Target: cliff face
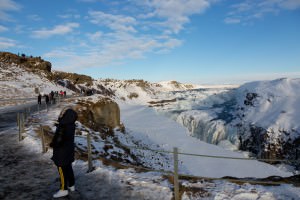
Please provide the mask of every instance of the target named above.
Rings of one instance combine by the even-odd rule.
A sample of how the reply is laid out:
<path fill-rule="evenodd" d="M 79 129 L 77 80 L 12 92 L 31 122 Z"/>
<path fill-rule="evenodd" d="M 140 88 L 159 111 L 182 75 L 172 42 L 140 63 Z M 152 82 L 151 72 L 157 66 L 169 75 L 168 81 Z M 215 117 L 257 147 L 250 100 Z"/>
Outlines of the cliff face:
<path fill-rule="evenodd" d="M 300 156 L 300 136 L 299 138 L 300 133 L 295 130 L 278 130 L 270 128 L 266 129 L 252 124 L 248 124 L 243 126 L 243 131 L 238 132 L 238 135 L 240 135 L 240 150 L 248 151 L 254 154 L 259 158 L 268 159 L 281 159 L 298 160 Z M 293 164 L 299 166 L 300 163 L 291 162 Z M 245 131 L 249 132 L 245 135 Z"/>
<path fill-rule="evenodd" d="M 240 136 L 240 149 L 252 152 L 261 158 L 278 159 L 286 159 L 297 160 L 300 155 L 300 132 L 299 119 L 300 97 L 298 92 L 300 88 L 300 79 L 276 79 L 278 80 L 255 82 L 249 83 L 239 88 L 238 93 L 239 108 L 237 110 L 236 115 L 239 121 L 238 135 Z"/>

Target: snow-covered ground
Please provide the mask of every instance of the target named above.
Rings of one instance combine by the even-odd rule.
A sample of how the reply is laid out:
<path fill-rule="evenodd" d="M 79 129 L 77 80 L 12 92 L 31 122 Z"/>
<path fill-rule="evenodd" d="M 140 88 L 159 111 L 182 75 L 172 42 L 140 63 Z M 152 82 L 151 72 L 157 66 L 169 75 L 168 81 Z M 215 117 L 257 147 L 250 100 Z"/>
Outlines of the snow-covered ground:
<path fill-rule="evenodd" d="M 59 187 L 59 182 L 57 169 L 50 159 L 52 155 L 51 149 L 47 154 L 42 154 L 40 140 L 29 135 L 21 142 L 16 141 L 18 137 L 16 129 L 11 129 L 6 131 L 0 132 L 0 137 L 1 141 L 6 140 L 4 144 L 0 145 L 1 160 L 0 165 L 0 199 L 7 200 L 15 199 L 16 200 L 52 199 L 52 194 L 56 192 Z M 83 200 L 114 199 L 118 200 L 129 199 L 151 199 L 156 200 L 171 199 L 172 195 L 170 184 L 161 177 L 160 174 L 154 172 L 142 173 L 137 173 L 132 169 L 116 169 L 112 167 L 106 166 L 99 162 L 94 163 L 97 167 L 94 171 L 87 173 L 88 168 L 87 163 L 77 159 L 73 164 L 76 182 L 76 191 L 70 194 L 68 199 Z"/>
<path fill-rule="evenodd" d="M 16 192 L 9 177 L 0 180 L 3 189 L 0 191 L 3 199 L 33 199 L 48 198 L 55 190 L 59 184 L 56 178 L 56 170 L 50 159 L 52 151 L 41 155 L 41 142 L 34 130 L 39 126 L 33 125 L 26 127 L 26 138 L 21 142 L 17 143 L 17 129 L 11 129 L 0 133 L 1 140 L 7 141 L 0 149 L 1 154 L 5 160 L 1 164 L 1 178 L 8 169 L 15 179 L 15 183 L 21 183 L 29 189 L 24 192 L 20 188 Z M 74 165 L 77 192 L 71 195 L 71 199 L 172 199 L 173 186 L 160 172 L 137 172 L 133 168 L 121 169 L 105 165 L 96 159 L 92 162 L 96 169 L 90 173 L 86 173 L 88 167 L 85 161 L 77 160 Z M 144 106 L 132 105 L 121 103 L 122 120 L 125 125 L 128 136 L 120 136 L 123 143 L 132 145 L 128 139 L 132 138 L 145 148 L 171 150 L 175 146 L 179 148 L 181 152 L 185 152 L 238 157 L 244 157 L 243 154 L 231 152 L 210 144 L 199 141 L 195 138 L 187 137 L 187 130 L 172 120 L 157 114 L 153 109 Z M 285 184 L 278 186 L 267 186 L 244 184 L 237 184 L 225 181 L 212 181 L 204 180 L 192 181 L 179 180 L 185 189 L 182 199 L 188 200 L 193 199 L 235 199 L 239 200 L 248 199 L 298 199 L 300 195 L 299 189 L 291 185 Z M 180 155 L 180 173 L 186 173 L 195 175 L 217 177 L 228 175 L 243 177 L 247 176 L 258 177 L 263 177 L 271 175 L 289 176 L 291 173 L 261 162 L 253 161 L 218 160 L 194 157 L 184 157 Z M 36 113 L 33 118 L 38 119 L 41 124 L 53 127 L 53 123 L 66 103 L 58 107 L 52 107 L 49 112 L 43 111 L 40 114 Z M 147 156 L 142 158 L 149 166 L 153 165 L 153 160 Z M 50 187 L 42 187 L 34 182 L 50 183 Z M 39 167 L 30 167 L 36 161 L 40 162 Z M 163 166 L 158 167 L 172 171 L 172 167 Z M 15 162 L 20 162 L 20 166 L 16 167 Z M 43 174 L 47 176 L 39 176 L 33 174 Z M 77 143 L 80 139 L 79 135 L 76 139 Z M 93 145 L 97 145 L 97 141 L 93 141 Z M 29 177 L 34 175 L 34 181 Z M 22 159 L 26 158 L 26 162 Z M 193 188 L 193 190 L 186 189 Z"/>
<path fill-rule="evenodd" d="M 174 147 L 178 147 L 180 152 L 204 155 L 221 156 L 239 158 L 245 157 L 243 154 L 226 150 L 214 145 L 208 144 L 191 137 L 188 137 L 188 131 L 177 123 L 165 117 L 159 115 L 150 108 L 142 106 L 131 106 L 124 104 L 120 104 L 122 116 L 122 120 L 125 126 L 130 133 L 141 140 L 151 144 L 156 144 L 164 150 L 172 151 Z M 222 177 L 226 176 L 241 177 L 252 177 L 261 178 L 275 175 L 280 176 L 289 176 L 293 175 L 292 173 L 283 171 L 271 165 L 264 163 L 251 160 L 245 160 L 217 159 L 180 155 L 179 158 L 180 165 L 179 170 L 180 173 L 186 173 L 192 175 L 208 177 Z"/>
<path fill-rule="evenodd" d="M 298 138 L 299 128 L 297 121 L 299 115 L 296 111 L 299 107 L 299 79 L 283 79 L 270 82 L 263 82 L 249 83 L 235 90 L 236 86 L 200 86 L 180 83 L 173 81 L 157 83 L 151 83 L 139 80 L 123 81 L 96 80 L 91 88 L 97 88 L 99 83 L 114 92 L 114 97 L 121 109 L 121 118 L 126 128 L 125 134 L 115 129 L 115 137 L 125 146 L 130 146 L 131 154 L 135 156 L 144 167 L 159 170 L 173 170 L 173 159 L 172 154 L 155 152 L 132 148 L 133 146 L 168 151 L 173 151 L 173 147 L 179 147 L 179 152 L 198 154 L 243 158 L 248 156 L 247 152 L 228 151 L 223 148 L 237 150 L 238 142 L 235 133 L 236 129 L 229 125 L 237 119 L 233 115 L 240 115 L 243 120 L 249 123 L 257 123 L 265 128 L 278 128 L 278 130 L 295 130 L 288 139 Z M 172 199 L 173 185 L 163 173 L 157 172 L 140 172 L 129 166 L 126 170 L 104 164 L 96 157 L 101 155 L 104 145 L 95 132 L 79 123 L 78 127 L 83 134 L 76 136 L 76 144 L 79 149 L 86 149 L 85 135 L 88 131 L 93 135 L 94 171 L 87 174 L 87 162 L 77 159 L 74 165 L 77 182 L 77 192 L 74 199 Z M 15 129 L 0 131 L 1 141 L 9 141 L 0 146 L 1 156 L 0 199 L 45 199 L 50 198 L 50 191 L 44 193 L 43 189 L 31 193 L 29 188 L 24 191 L 12 183 L 11 179 L 34 190 L 40 185 L 33 184 L 29 174 L 35 174 L 34 181 L 46 183 L 51 183 L 51 194 L 56 189 L 57 181 L 53 182 L 56 172 L 49 169 L 51 151 L 41 156 L 41 143 L 36 131 L 38 124 L 28 125 L 25 140 L 20 143 L 16 142 L 17 134 Z M 237 184 L 223 180 L 217 181 L 202 180 L 179 180 L 185 192 L 181 199 L 300 199 L 299 188 L 288 184 L 282 184 L 278 186 L 268 186 L 244 184 Z M 212 158 L 179 155 L 179 173 L 184 174 L 208 177 L 221 177 L 225 176 L 258 178 L 270 176 L 290 176 L 298 172 L 283 165 L 275 166 L 253 160 L 216 159 Z M 17 66 L 1 66 L 0 96 L 2 100 L 10 98 L 27 98 L 36 97 L 36 91 L 48 93 L 52 90 L 67 90 L 42 77 L 23 70 Z M 54 122 L 63 107 L 73 103 L 70 99 L 68 103 L 62 103 L 60 107 L 53 106 L 48 113 L 44 111 L 34 114 L 33 119 L 54 130 Z M 113 144 L 113 149 L 131 162 L 134 157 L 127 156 L 122 148 Z M 2 113 L 8 110 L 8 106 L 13 106 L 21 102 L 6 101 L 1 106 Z M 248 93 L 259 94 L 249 102 L 245 106 L 245 97 Z M 32 162 L 36 163 L 40 162 L 42 166 L 47 167 L 46 171 L 37 167 L 30 167 Z M 105 142 L 114 144 L 114 138 L 107 137 Z M 52 176 L 42 177 L 36 174 L 50 173 Z M 211 143 L 218 143 L 218 146 L 202 142 L 198 138 Z M 7 169 L 11 172 L 9 176 L 4 176 Z M 18 146 L 17 151 L 12 148 L 13 144 Z M 20 166 L 16 166 L 14 162 L 20 162 Z M 14 187 L 19 188 L 14 194 Z M 67 89 L 68 94 L 73 93 Z"/>

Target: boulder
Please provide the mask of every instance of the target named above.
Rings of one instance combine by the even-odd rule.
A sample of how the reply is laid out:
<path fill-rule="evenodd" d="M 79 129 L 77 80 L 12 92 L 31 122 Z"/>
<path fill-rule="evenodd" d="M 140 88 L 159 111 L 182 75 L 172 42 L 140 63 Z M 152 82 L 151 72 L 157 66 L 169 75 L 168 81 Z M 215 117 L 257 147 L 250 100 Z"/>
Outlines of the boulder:
<path fill-rule="evenodd" d="M 83 124 L 97 131 L 98 131 L 104 128 L 108 128 L 111 130 L 117 127 L 120 127 L 120 110 L 118 104 L 111 99 L 109 98 L 104 97 L 100 97 L 100 98 L 96 100 L 87 98 L 86 100 L 82 100 L 78 101 L 76 106 L 75 107 L 76 112 L 77 110 L 78 116 L 78 120 Z"/>

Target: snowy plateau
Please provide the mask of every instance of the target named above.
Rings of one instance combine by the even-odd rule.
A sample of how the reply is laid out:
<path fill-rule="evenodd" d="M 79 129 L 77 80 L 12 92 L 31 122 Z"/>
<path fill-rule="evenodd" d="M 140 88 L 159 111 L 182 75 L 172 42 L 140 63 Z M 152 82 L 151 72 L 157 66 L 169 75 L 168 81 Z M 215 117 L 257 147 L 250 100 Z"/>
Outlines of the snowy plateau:
<path fill-rule="evenodd" d="M 78 122 L 75 140 L 77 156 L 74 166 L 77 192 L 68 199 L 174 199 L 174 183 L 172 174 L 166 172 L 174 171 L 172 150 L 175 146 L 179 150 L 179 174 L 184 175 L 179 177 L 180 191 L 180 198 L 185 200 L 192 199 L 241 199 L 300 199 L 299 180 L 300 132 L 299 122 L 300 94 L 300 79 L 290 79 L 286 78 L 269 81 L 250 82 L 243 85 L 204 85 L 184 84 L 174 81 L 152 83 L 141 80 L 123 80 L 105 79 L 93 80 L 86 82 L 80 77 L 73 79 L 61 72 L 28 69 L 28 66 L 3 56 L 0 59 L 0 112 L 2 121 L 0 125 L 1 153 L 0 199 L 51 199 L 51 195 L 58 187 L 57 175 L 55 167 L 50 160 L 52 149 L 43 155 L 39 129 L 41 125 L 51 136 L 55 129 L 55 122 L 61 110 L 67 106 L 75 106 L 81 102 L 96 102 L 100 99 L 110 99 L 118 104 L 122 126 L 107 132 L 86 125 L 85 120 Z M 25 123 L 24 140 L 17 142 L 18 130 L 16 124 L 6 120 L 8 114 L 30 108 L 36 107 L 38 92 L 45 94 L 61 90 L 66 91 L 69 97 L 50 107 L 48 113 L 46 109 L 36 110 L 32 109 Z M 93 171 L 87 173 L 88 165 L 86 157 L 87 147 L 86 137 L 88 133 L 92 136 Z M 256 159 L 290 160 L 290 162 L 263 162 Z M 48 188 L 40 187 L 39 182 L 51 186 Z M 31 166 L 37 163 L 42 167 Z M 183 155 L 185 154 L 202 155 L 202 156 Z M 144 150 L 151 149 L 156 151 Z"/>

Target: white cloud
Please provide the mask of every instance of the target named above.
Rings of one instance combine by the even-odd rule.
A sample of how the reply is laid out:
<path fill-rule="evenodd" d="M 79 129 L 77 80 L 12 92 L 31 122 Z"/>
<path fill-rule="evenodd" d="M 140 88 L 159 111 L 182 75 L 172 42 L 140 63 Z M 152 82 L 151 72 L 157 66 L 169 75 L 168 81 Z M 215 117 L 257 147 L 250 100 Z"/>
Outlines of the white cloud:
<path fill-rule="evenodd" d="M 243 24 L 247 23 L 256 19 L 258 19 L 262 18 L 266 15 L 271 14 L 277 15 L 281 10 L 295 10 L 300 8 L 300 0 L 245 0 L 241 3 L 235 4 L 231 6 L 232 10 L 228 13 L 227 18 L 223 21 L 228 24 L 231 24 L 227 22 L 238 22 L 239 20 L 239 23 L 243 22 Z M 233 21 L 229 20 L 231 19 L 236 19 Z"/>
<path fill-rule="evenodd" d="M 279 6 L 286 9 L 293 10 L 300 8 L 300 0 L 284 0 L 286 1 L 281 1 L 279 4 Z"/>
<path fill-rule="evenodd" d="M 41 21 L 42 19 L 39 15 L 33 14 L 32 15 L 28 15 L 27 17 L 29 20 L 36 21 Z"/>
<path fill-rule="evenodd" d="M 13 29 L 15 33 L 20 34 L 24 33 L 25 31 L 26 26 L 24 25 L 16 25 Z"/>
<path fill-rule="evenodd" d="M 93 2 L 97 2 L 99 0 L 78 0 L 78 2 L 86 2 L 90 3 Z"/>
<path fill-rule="evenodd" d="M 59 18 L 65 19 L 69 19 L 73 18 L 76 19 L 80 19 L 81 17 L 81 15 L 77 14 L 61 14 L 63 15 L 58 15 Z"/>
<path fill-rule="evenodd" d="M 4 26 L 0 25 L 0 32 L 4 32 L 8 30 L 8 28 Z"/>
<path fill-rule="evenodd" d="M 241 20 L 237 18 L 234 18 L 228 17 L 226 18 L 225 18 L 224 22 L 227 24 L 237 24 L 241 22 Z"/>
<path fill-rule="evenodd" d="M 91 32 L 85 34 L 88 39 L 84 41 L 84 45 L 80 45 L 80 41 L 74 42 L 70 45 L 55 49 L 44 55 L 46 57 L 56 58 L 56 62 L 53 66 L 66 70 L 83 69 L 81 68 L 110 66 L 116 64 L 122 63 L 128 59 L 143 59 L 147 53 L 166 53 L 175 48 L 181 45 L 183 41 L 177 39 L 177 34 L 184 29 L 184 25 L 190 21 L 190 16 L 194 14 L 199 14 L 205 11 L 215 0 L 168 0 L 164 1 L 154 0 L 130 0 L 125 11 L 118 7 L 121 11 L 120 14 L 113 14 L 100 11 L 89 11 L 86 18 L 89 22 L 98 26 L 101 31 Z M 131 4 L 133 6 L 139 9 L 130 9 Z M 124 13 L 131 13 L 131 15 L 125 15 Z"/>
<path fill-rule="evenodd" d="M 17 11 L 21 9 L 21 6 L 12 0 L 0 0 L 0 20 L 5 21 L 9 21 L 11 20 L 11 16 L 8 13 L 8 12 L 13 11 Z"/>
<path fill-rule="evenodd" d="M 20 5 L 19 5 L 12 0 L 0 0 L 0 10 L 10 11 L 11 10 L 18 10 L 20 9 Z"/>
<path fill-rule="evenodd" d="M 155 17 L 164 19 L 167 21 L 162 22 L 161 25 L 166 27 L 168 28 L 170 33 L 179 33 L 183 28 L 184 24 L 188 23 L 190 21 L 189 18 L 190 15 L 197 14 L 204 12 L 210 5 L 210 4 L 215 1 L 203 0 L 163 0 L 165 1 L 159 0 L 147 0 L 149 1 L 145 1 L 145 5 L 152 11 L 141 16 L 147 18 L 151 18 Z"/>
<path fill-rule="evenodd" d="M 14 40 L 8 38 L 0 37 L 0 49 L 8 49 L 12 47 L 15 47 L 17 44 L 18 43 Z"/>
<path fill-rule="evenodd" d="M 129 16 L 119 15 L 114 15 L 105 13 L 101 11 L 90 11 L 89 13 L 90 21 L 91 23 L 96 24 L 101 26 L 105 26 L 115 31 L 128 32 L 136 32 L 135 28 L 133 26 L 137 24 L 137 22 L 135 18 Z"/>
<path fill-rule="evenodd" d="M 80 25 L 77 23 L 69 23 L 65 24 L 55 26 L 53 29 L 48 29 L 44 28 L 40 30 L 32 31 L 33 37 L 38 38 L 47 38 L 56 35 L 64 35 L 73 32 L 74 29 L 79 27 Z"/>
<path fill-rule="evenodd" d="M 161 38 L 163 37 L 147 36 L 135 36 L 129 33 L 125 32 L 115 32 L 111 33 L 106 34 L 102 33 L 98 34 L 101 35 L 101 40 L 91 42 L 88 46 L 83 47 L 79 48 L 78 44 L 74 46 L 68 48 L 64 47 L 54 50 L 44 55 L 45 57 L 58 58 L 62 61 L 61 62 L 55 63 L 55 67 L 66 70 L 70 70 L 87 68 L 92 67 L 99 67 L 110 66 L 122 62 L 127 59 L 139 59 L 144 58 L 145 53 L 149 52 L 156 53 L 161 53 L 159 52 L 170 50 L 180 45 L 181 45 L 181 41 L 174 38 L 169 37 Z M 80 52 L 77 50 L 80 49 Z"/>
<path fill-rule="evenodd" d="M 103 33 L 100 31 L 98 31 L 94 33 L 88 33 L 87 36 L 91 41 L 96 41 L 100 39 L 102 37 Z"/>

